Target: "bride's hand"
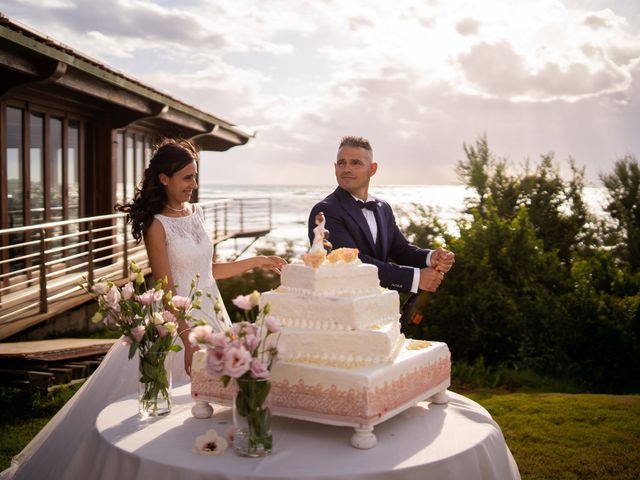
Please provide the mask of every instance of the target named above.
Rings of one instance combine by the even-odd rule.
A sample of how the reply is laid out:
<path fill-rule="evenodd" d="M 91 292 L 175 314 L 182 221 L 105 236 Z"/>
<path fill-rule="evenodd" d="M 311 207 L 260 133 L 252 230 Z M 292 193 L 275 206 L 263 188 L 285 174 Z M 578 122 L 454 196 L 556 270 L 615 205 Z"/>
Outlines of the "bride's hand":
<path fill-rule="evenodd" d="M 189 377 L 191 374 L 191 370 L 193 354 L 201 348 L 197 346 L 192 346 L 191 344 L 187 344 L 184 348 L 184 361 L 185 371 Z"/>
<path fill-rule="evenodd" d="M 287 261 L 277 256 L 258 256 L 254 257 L 256 262 L 256 267 L 272 271 L 280 274 L 282 268 L 287 262 Z"/>

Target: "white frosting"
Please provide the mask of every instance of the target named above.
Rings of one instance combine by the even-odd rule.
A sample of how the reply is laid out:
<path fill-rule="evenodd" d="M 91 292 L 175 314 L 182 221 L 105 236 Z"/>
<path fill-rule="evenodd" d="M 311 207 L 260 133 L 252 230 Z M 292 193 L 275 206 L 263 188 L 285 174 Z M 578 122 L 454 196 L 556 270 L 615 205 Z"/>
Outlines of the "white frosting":
<path fill-rule="evenodd" d="M 420 367 L 433 365 L 442 360 L 448 360 L 450 356 L 449 349 L 445 343 L 437 342 L 430 342 L 431 346 L 421 350 L 410 350 L 403 347 L 392 362 L 384 365 L 375 365 L 363 368 L 349 369 L 336 368 L 331 366 L 303 364 L 284 361 L 275 363 L 273 371 L 272 381 L 277 382 L 287 381 L 291 386 L 303 380 L 306 385 L 320 386 L 324 389 L 336 388 L 342 390 L 354 389 L 355 390 L 364 389 L 371 391 L 382 387 L 396 379 L 411 372 Z M 405 345 L 412 340 L 404 340 Z"/>
<path fill-rule="evenodd" d="M 399 316 L 399 297 L 396 291 L 388 290 L 380 291 L 375 294 L 353 297 L 316 297 L 310 299 L 307 295 L 291 292 L 283 288 L 273 292 L 266 292 L 261 295 L 261 305 L 270 304 L 270 314 L 279 319 L 287 332 L 291 328 L 313 328 L 321 330 L 361 330 L 370 328 L 375 325 L 384 325 L 391 322 L 397 323 Z"/>
<path fill-rule="evenodd" d="M 426 398 L 447 388 L 450 383 L 450 353 L 445 343 L 433 342 L 424 348 L 413 349 L 412 340 L 406 340 L 399 354 L 389 363 L 362 368 L 348 369 L 312 364 L 295 363 L 280 360 L 273 366 L 271 397 L 272 412 L 276 415 L 290 416 L 340 425 L 373 425 L 384 419 L 396 409 Z M 204 371 L 205 351 L 195 353 L 192 368 L 192 397 L 197 400 L 232 404 L 234 388 L 233 383 L 226 389 L 219 379 L 208 376 Z"/>
<path fill-rule="evenodd" d="M 281 285 L 293 292 L 318 296 L 349 296 L 374 294 L 379 292 L 379 282 L 376 265 L 364 264 L 358 260 L 350 264 L 340 263 L 326 263 L 317 268 L 310 267 L 303 264 L 289 264 L 284 266 L 281 273 Z"/>
<path fill-rule="evenodd" d="M 285 328 L 278 345 L 279 359 L 289 362 L 309 363 L 334 366 L 344 368 L 358 368 L 364 366 L 385 363 L 393 360 L 404 342 L 404 337 L 400 332 L 399 323 L 395 321 L 387 324 L 378 329 L 342 331 L 330 330 L 312 330 L 304 328 Z"/>

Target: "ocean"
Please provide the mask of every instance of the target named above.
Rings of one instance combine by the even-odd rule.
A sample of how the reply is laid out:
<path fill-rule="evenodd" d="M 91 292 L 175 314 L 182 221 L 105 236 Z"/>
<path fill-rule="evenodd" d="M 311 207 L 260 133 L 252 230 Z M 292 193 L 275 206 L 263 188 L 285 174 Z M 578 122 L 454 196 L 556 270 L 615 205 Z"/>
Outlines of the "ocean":
<path fill-rule="evenodd" d="M 253 244 L 243 256 L 254 254 L 257 248 L 272 247 L 282 253 L 288 240 L 292 242 L 296 256 L 302 255 L 308 249 L 307 222 L 309 213 L 314 204 L 321 200 L 335 189 L 335 185 L 319 186 L 297 185 L 218 185 L 204 184 L 200 186 L 199 198 L 201 202 L 221 198 L 271 198 L 272 206 L 272 229 L 270 233 Z M 463 217 L 464 199 L 472 196 L 472 191 L 461 185 L 388 185 L 370 187 L 370 194 L 385 200 L 392 206 L 397 222 L 401 225 L 406 225 L 419 206 L 435 209 L 440 220 L 446 224 L 454 234 L 457 230 L 455 221 Z M 606 191 L 602 188 L 588 186 L 585 190 L 585 199 L 594 215 L 602 215 Z M 221 258 L 229 258 L 242 249 L 250 242 L 246 239 L 225 241 L 216 249 Z"/>

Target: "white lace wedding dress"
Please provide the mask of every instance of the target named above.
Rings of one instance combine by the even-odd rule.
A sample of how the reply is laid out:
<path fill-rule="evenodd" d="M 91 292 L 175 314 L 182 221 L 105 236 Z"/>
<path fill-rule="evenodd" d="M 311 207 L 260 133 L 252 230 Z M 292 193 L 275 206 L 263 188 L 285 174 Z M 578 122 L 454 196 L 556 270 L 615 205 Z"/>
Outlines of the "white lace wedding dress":
<path fill-rule="evenodd" d="M 93 427 L 98 414 L 106 406 L 119 398 L 136 393 L 138 386 L 138 362 L 136 358 L 127 360 L 128 348 L 118 341 L 111 349 L 99 367 L 81 388 L 32 440 L 22 452 L 13 459 L 11 467 L 0 473 L 0 480 L 15 479 L 74 479 L 87 478 L 83 473 L 89 471 L 93 461 L 93 453 L 97 440 Z M 209 292 L 214 299 L 220 295 L 211 270 L 213 246 L 205 230 L 202 209 L 195 204 L 194 213 L 185 217 L 170 217 L 159 215 L 155 216 L 162 224 L 166 234 L 168 257 L 177 294 L 188 295 L 192 279 L 199 273 L 199 288 L 205 293 Z M 185 373 L 183 352 L 173 353 L 172 366 L 173 385 L 185 383 L 189 378 Z M 213 304 L 207 296 L 203 294 L 201 311 L 194 311 L 194 315 L 214 324 Z M 223 322 L 231 324 L 221 301 Z"/>

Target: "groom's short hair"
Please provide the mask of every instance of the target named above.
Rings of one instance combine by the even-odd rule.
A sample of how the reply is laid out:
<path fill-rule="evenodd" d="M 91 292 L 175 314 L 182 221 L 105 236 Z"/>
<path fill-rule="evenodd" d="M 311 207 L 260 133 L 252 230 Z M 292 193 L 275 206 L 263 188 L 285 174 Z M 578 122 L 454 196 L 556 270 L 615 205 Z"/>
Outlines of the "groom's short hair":
<path fill-rule="evenodd" d="M 361 148 L 372 152 L 372 148 L 370 143 L 368 139 L 364 137 L 358 136 L 343 136 L 339 145 L 339 149 L 343 147 L 343 146 Z"/>

